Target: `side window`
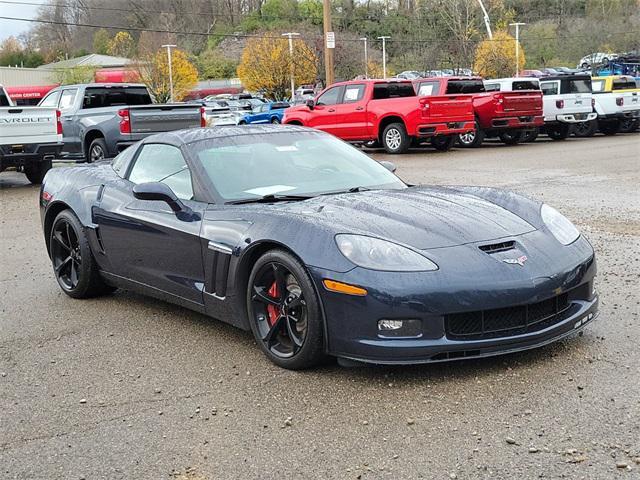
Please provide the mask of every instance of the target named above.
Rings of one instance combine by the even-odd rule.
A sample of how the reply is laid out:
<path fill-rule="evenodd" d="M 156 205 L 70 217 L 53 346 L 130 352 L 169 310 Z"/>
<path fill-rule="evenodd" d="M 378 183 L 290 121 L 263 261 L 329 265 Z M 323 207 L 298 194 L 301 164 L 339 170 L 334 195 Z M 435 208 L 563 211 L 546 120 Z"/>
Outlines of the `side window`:
<path fill-rule="evenodd" d="M 77 89 L 67 89 L 62 92 L 60 99 L 59 108 L 63 110 L 71 108 L 74 104 L 77 93 Z"/>
<path fill-rule="evenodd" d="M 636 89 L 635 81 L 632 79 L 621 78 L 619 79 L 613 79 L 612 90 Z"/>
<path fill-rule="evenodd" d="M 163 182 L 171 188 L 178 198 L 185 200 L 191 200 L 193 196 L 193 190 L 190 172 L 181 151 L 176 147 L 165 144 L 145 144 L 142 147 L 131 169 L 128 179 L 133 183 L 138 184 L 148 182 Z"/>
<path fill-rule="evenodd" d="M 365 84 L 360 84 L 358 85 L 346 85 L 345 89 L 343 101 L 342 103 L 352 103 L 359 102 L 363 98 L 365 90 Z"/>
<path fill-rule="evenodd" d="M 541 88 L 543 95 L 558 95 L 559 91 L 559 83 L 555 81 L 551 82 L 542 82 L 541 84 Z"/>
<path fill-rule="evenodd" d="M 418 96 L 429 96 L 433 95 L 436 90 L 436 88 L 438 84 L 438 82 L 421 82 L 419 85 L 417 93 Z"/>
<path fill-rule="evenodd" d="M 112 168 L 120 177 L 124 177 L 125 169 L 126 166 L 138 150 L 137 146 L 133 146 L 126 149 L 120 153 L 113 159 L 112 164 Z"/>
<path fill-rule="evenodd" d="M 342 95 L 343 87 L 339 86 L 340 87 L 335 87 L 331 88 L 322 94 L 318 99 L 316 103 L 318 106 L 327 105 L 334 105 L 338 103 L 341 99 Z"/>
<path fill-rule="evenodd" d="M 5 93 L 3 89 L 0 86 L 0 107 L 7 107 L 11 106 L 11 104 L 9 98 Z"/>
<path fill-rule="evenodd" d="M 485 86 L 485 91 L 487 92 L 500 91 L 501 89 L 501 87 L 499 83 L 495 83 L 491 84 L 492 83 L 486 83 Z"/>
<path fill-rule="evenodd" d="M 533 81 L 514 81 L 512 84 L 512 89 L 513 91 L 524 90 L 539 90 L 539 87 L 537 82 Z"/>
<path fill-rule="evenodd" d="M 86 89 L 83 101 L 83 108 L 86 109 L 100 108 L 114 106 L 127 106 L 127 100 L 125 92 L 123 88 L 115 88 L 93 87 Z"/>
<path fill-rule="evenodd" d="M 60 97 L 60 91 L 56 91 L 49 94 L 40 102 L 39 106 L 44 107 L 53 108 L 57 108 L 58 104 L 58 101 Z"/>
<path fill-rule="evenodd" d="M 592 82 L 592 89 L 593 93 L 599 93 L 604 92 L 605 88 L 605 81 L 603 80 L 595 80 L 593 81 Z"/>

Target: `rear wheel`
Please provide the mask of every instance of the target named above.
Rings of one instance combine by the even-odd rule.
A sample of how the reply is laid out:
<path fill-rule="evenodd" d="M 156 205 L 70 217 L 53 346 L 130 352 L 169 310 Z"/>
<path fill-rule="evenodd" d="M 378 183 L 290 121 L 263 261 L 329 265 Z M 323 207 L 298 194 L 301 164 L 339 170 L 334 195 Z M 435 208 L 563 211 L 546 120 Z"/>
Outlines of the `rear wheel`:
<path fill-rule="evenodd" d="M 569 135 L 569 124 L 560 123 L 562 124 L 553 125 L 547 129 L 548 136 L 554 140 L 565 140 Z"/>
<path fill-rule="evenodd" d="M 514 145 L 522 142 L 523 132 L 515 130 L 507 131 L 500 132 L 499 137 L 502 142 L 507 145 Z"/>
<path fill-rule="evenodd" d="M 573 125 L 573 132 L 574 136 L 582 138 L 588 137 L 592 137 L 596 132 L 598 128 L 598 124 L 597 120 L 593 120 L 585 122 L 580 122 Z"/>
<path fill-rule="evenodd" d="M 631 133 L 637 131 L 640 125 L 640 120 L 636 119 L 625 119 L 621 121 L 620 128 L 620 132 L 623 133 Z"/>
<path fill-rule="evenodd" d="M 105 283 L 100 276 L 82 225 L 75 215 L 69 210 L 63 210 L 54 220 L 49 239 L 50 254 L 55 276 L 62 290 L 72 298 L 87 298 L 111 292 L 116 289 Z"/>
<path fill-rule="evenodd" d="M 607 122 L 600 122 L 599 126 L 599 130 L 605 135 L 610 136 L 614 135 L 620 132 L 621 128 L 621 122 L 617 120 Z"/>
<path fill-rule="evenodd" d="M 386 151 L 391 154 L 396 154 L 405 153 L 409 148 L 411 144 L 411 139 L 407 133 L 404 124 L 400 123 L 393 123 L 385 127 L 382 137 L 382 144 Z"/>
<path fill-rule="evenodd" d="M 41 184 L 46 174 L 52 167 L 52 162 L 49 158 L 49 160 L 44 160 L 24 166 L 24 172 L 26 176 L 30 183 L 35 184 Z"/>
<path fill-rule="evenodd" d="M 289 253 L 281 250 L 273 250 L 260 257 L 253 268 L 249 279 L 246 299 L 250 325 L 255 338 L 261 349 L 272 362 L 281 367 L 294 370 L 313 367 L 325 360 L 322 317 L 319 300 L 310 277 L 301 263 Z"/>
<path fill-rule="evenodd" d="M 539 131 L 536 127 L 536 129 L 524 131 L 522 141 L 524 143 L 530 143 L 534 142 L 537 138 L 539 134 Z"/>
<path fill-rule="evenodd" d="M 483 131 L 480 128 L 479 124 L 476 121 L 475 126 L 475 130 L 464 134 L 460 134 L 458 139 L 458 143 L 463 147 L 470 148 L 476 148 L 481 146 L 483 142 L 485 135 Z"/>
<path fill-rule="evenodd" d="M 96 138 L 90 144 L 86 159 L 90 163 L 102 160 L 107 157 L 107 146 L 105 140 L 102 138 Z"/>
<path fill-rule="evenodd" d="M 440 151 L 449 151 L 455 144 L 457 139 L 456 135 L 443 135 L 439 136 L 432 137 L 430 141 L 432 146 L 436 149 Z"/>

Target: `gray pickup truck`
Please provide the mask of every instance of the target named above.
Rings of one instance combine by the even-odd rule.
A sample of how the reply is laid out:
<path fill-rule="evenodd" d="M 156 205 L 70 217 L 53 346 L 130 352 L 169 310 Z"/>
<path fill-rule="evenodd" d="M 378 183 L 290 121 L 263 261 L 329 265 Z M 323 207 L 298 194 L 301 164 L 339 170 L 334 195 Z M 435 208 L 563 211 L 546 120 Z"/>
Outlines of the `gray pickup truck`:
<path fill-rule="evenodd" d="M 66 85 L 55 88 L 40 102 L 39 106 L 56 108 L 60 110 L 64 144 L 62 158 L 84 160 L 90 162 L 112 157 L 134 143 L 153 134 L 181 129 L 205 126 L 205 116 L 202 106 L 195 104 L 154 104 L 151 95 L 143 84 L 99 84 Z"/>

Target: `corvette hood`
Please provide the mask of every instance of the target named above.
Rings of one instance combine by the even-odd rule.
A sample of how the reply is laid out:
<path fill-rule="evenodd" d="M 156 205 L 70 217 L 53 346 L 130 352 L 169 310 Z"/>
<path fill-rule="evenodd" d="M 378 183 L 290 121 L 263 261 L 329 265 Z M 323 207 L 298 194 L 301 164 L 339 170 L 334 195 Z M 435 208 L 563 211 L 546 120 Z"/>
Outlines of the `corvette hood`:
<path fill-rule="evenodd" d="M 409 245 L 420 250 L 453 246 L 519 235 L 536 230 L 533 226 L 515 214 L 502 207 L 473 195 L 446 188 L 436 187 L 421 187 L 403 190 L 363 192 L 318 197 L 308 201 L 279 205 L 285 212 L 304 216 L 311 221 L 324 223 L 336 233 L 353 233 L 369 235 Z"/>

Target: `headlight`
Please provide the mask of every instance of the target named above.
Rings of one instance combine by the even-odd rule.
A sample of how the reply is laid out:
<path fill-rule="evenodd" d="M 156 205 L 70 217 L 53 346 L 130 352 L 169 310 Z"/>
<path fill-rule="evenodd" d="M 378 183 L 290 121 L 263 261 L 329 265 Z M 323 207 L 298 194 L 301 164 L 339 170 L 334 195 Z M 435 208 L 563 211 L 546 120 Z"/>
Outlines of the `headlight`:
<path fill-rule="evenodd" d="M 340 251 L 345 257 L 358 266 L 372 270 L 391 271 L 431 271 L 439 269 L 437 265 L 425 257 L 407 248 L 394 243 L 371 237 L 358 235 L 338 234 L 335 240 Z"/>
<path fill-rule="evenodd" d="M 541 215 L 542 219 L 548 228 L 558 241 L 564 245 L 568 245 L 577 240 L 580 235 L 579 230 L 565 217 L 552 207 L 544 203 L 541 208 Z"/>

